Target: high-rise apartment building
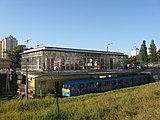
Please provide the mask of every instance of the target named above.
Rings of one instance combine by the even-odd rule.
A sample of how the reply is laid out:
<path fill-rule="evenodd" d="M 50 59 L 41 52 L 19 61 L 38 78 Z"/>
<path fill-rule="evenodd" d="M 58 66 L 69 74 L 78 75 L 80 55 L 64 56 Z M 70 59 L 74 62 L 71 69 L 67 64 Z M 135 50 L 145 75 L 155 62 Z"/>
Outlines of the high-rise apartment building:
<path fill-rule="evenodd" d="M 10 35 L 9 37 L 4 37 L 1 42 L 1 47 L 2 45 L 1 52 L 1 58 L 7 58 L 8 57 L 6 53 L 4 52 L 8 50 L 12 52 L 14 50 L 14 46 L 15 48 L 18 44 L 18 42 L 16 38 Z"/>
<path fill-rule="evenodd" d="M 0 41 L 0 58 L 2 58 L 2 41 Z"/>

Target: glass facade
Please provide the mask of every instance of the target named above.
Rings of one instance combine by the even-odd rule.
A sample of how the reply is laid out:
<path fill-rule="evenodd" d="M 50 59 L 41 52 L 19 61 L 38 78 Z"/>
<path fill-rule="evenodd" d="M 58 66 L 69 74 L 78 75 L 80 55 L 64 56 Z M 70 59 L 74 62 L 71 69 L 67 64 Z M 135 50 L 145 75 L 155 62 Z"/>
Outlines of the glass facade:
<path fill-rule="evenodd" d="M 22 67 L 21 65 L 22 71 L 26 71 L 26 63 L 27 65 L 28 71 L 60 71 L 79 70 L 103 70 L 118 69 L 122 67 L 123 67 L 124 59 L 125 55 L 121 53 L 109 53 L 102 51 L 102 54 L 101 52 L 89 51 L 85 52 L 85 50 L 68 50 L 56 50 L 52 49 L 52 50 L 45 48 L 46 49 L 31 50 L 33 51 L 28 50 L 22 54 Z"/>

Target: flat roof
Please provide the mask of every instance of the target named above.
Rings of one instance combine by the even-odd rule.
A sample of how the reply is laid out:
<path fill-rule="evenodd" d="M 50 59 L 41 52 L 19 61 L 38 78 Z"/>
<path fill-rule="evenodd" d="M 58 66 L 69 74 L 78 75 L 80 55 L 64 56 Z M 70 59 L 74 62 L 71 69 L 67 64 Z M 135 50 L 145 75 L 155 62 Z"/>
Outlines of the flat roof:
<path fill-rule="evenodd" d="M 34 52 L 43 51 L 54 51 L 69 52 L 84 53 L 99 54 L 116 55 L 124 55 L 122 56 L 126 55 L 124 53 L 116 52 L 112 52 L 108 51 L 110 52 L 104 51 L 94 50 L 80 49 L 68 48 L 54 47 L 38 47 L 40 48 L 35 48 L 23 51 L 22 55 L 23 54 L 26 54 Z"/>

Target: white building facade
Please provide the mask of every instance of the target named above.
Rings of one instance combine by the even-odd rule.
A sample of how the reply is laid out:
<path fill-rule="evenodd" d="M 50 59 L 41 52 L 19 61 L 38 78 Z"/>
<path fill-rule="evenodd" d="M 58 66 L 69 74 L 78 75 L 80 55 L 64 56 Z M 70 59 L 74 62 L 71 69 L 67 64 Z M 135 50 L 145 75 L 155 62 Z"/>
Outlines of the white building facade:
<path fill-rule="evenodd" d="M 94 50 L 75 49 L 69 48 L 48 47 L 40 47 L 42 48 L 37 48 L 24 51 L 22 54 L 22 62 L 21 71 L 26 71 L 26 61 L 28 58 L 28 63 L 27 65 L 28 71 L 42 72 L 53 71 L 61 71 L 80 70 L 78 71 L 85 70 L 103 70 L 114 69 L 118 69 L 122 66 L 123 66 L 125 56 L 123 53 L 115 52 L 98 51 Z"/>
<path fill-rule="evenodd" d="M 132 57 L 135 56 L 139 55 L 139 49 L 138 48 L 134 48 L 133 50 L 132 48 L 131 55 Z"/>

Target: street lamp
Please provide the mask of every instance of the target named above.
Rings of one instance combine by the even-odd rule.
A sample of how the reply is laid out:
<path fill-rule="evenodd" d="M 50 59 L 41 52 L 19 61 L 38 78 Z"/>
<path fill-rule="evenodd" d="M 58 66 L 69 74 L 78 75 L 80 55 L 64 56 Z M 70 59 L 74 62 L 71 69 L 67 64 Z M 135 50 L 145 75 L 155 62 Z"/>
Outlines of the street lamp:
<path fill-rule="evenodd" d="M 27 50 L 29 46 L 28 45 L 28 44 L 31 39 L 28 39 L 24 41 L 27 43 Z"/>
<path fill-rule="evenodd" d="M 108 43 L 107 46 L 107 53 L 108 51 L 108 46 L 114 43 Z"/>
<path fill-rule="evenodd" d="M 28 101 L 28 63 L 29 59 L 26 59 L 26 97 Z"/>

